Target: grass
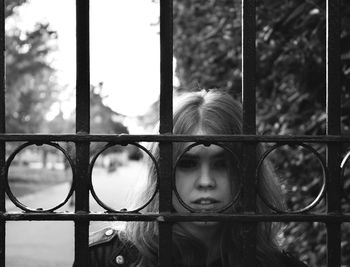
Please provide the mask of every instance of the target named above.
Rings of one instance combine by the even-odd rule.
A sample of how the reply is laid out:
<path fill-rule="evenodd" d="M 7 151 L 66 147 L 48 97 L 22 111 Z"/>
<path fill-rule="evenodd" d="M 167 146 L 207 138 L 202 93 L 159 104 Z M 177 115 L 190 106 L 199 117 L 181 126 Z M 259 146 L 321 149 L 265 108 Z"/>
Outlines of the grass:
<path fill-rule="evenodd" d="M 9 172 L 9 182 L 10 188 L 12 192 L 16 197 L 20 197 L 25 195 L 34 193 L 42 190 L 48 187 L 65 182 L 69 182 L 72 181 L 72 176 L 71 171 L 60 170 L 52 169 L 44 169 L 46 168 L 38 169 L 33 169 L 26 166 L 11 166 Z"/>

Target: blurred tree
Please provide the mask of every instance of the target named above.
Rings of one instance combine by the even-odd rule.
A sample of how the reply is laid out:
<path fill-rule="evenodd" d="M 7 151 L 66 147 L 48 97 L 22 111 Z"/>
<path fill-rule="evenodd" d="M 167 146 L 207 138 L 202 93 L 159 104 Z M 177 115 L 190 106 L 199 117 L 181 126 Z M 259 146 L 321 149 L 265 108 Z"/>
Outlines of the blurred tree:
<path fill-rule="evenodd" d="M 91 85 L 90 90 L 90 129 L 92 134 L 128 134 L 129 132 L 127 128 L 123 123 L 125 116 L 114 111 L 103 103 L 104 96 L 102 94 L 102 89 L 103 85 L 101 82 L 98 86 Z M 61 107 L 60 105 L 58 114 L 50 121 L 45 124 L 45 132 L 56 133 L 58 134 L 75 132 L 74 124 L 75 120 L 75 112 L 72 113 L 69 118 L 65 118 Z M 75 150 L 74 144 L 69 142 L 62 144 L 71 156 L 74 157 Z M 91 143 L 91 156 L 98 152 L 104 145 L 103 143 Z M 117 146 L 108 150 L 109 153 L 122 150 L 121 146 Z M 54 152 L 50 147 L 50 152 Z"/>
<path fill-rule="evenodd" d="M 325 35 L 326 27 L 325 0 L 264 0 L 257 1 L 256 14 L 257 31 L 256 36 L 256 70 L 257 130 L 258 134 L 305 134 L 314 135 L 325 134 Z M 234 97 L 241 99 L 241 1 L 221 0 L 199 1 L 174 0 L 174 55 L 177 62 L 176 72 L 181 85 L 175 89 L 179 92 L 200 90 L 202 88 L 217 88 L 230 91 Z M 323 266 L 326 257 L 325 240 L 325 228 L 314 224 L 290 223 L 285 231 L 288 238 L 289 249 L 297 252 L 313 266 Z M 293 184 L 305 191 L 311 192 L 311 197 L 315 196 L 319 173 L 311 156 L 304 153 L 300 155 L 279 152 L 275 153 L 275 163 L 278 168 L 288 169 L 287 179 Z M 341 90 L 342 134 L 350 134 L 350 5 L 344 0 L 342 10 L 341 50 L 342 70 L 341 74 L 342 84 Z M 306 198 L 301 192 L 295 192 L 292 202 L 287 203 L 291 209 L 301 208 L 310 202 L 310 196 Z M 344 231 L 342 247 L 344 251 L 350 251 L 350 231 Z M 343 253 L 343 264 L 350 265 L 350 258 Z M 350 211 L 350 203 L 344 202 L 343 207 L 345 211 Z M 314 146 L 322 154 L 326 147 L 319 145 Z M 350 193 L 350 181 L 346 189 Z M 294 160 L 299 156 L 303 160 Z M 301 172 L 299 166 L 304 166 Z M 319 257 L 312 257 L 313 253 Z M 301 233 L 299 237 L 296 233 Z"/>
<path fill-rule="evenodd" d="M 27 2 L 27 0 L 6 0 L 5 3 L 5 18 L 7 18 L 14 14 L 14 13 L 16 9 L 17 8 L 23 4 Z"/>
<path fill-rule="evenodd" d="M 239 85 L 240 73 L 240 25 L 239 1 L 222 0 L 218 1 L 208 1 L 204 3 L 198 0 L 192 1 L 175 0 L 174 5 L 174 53 L 177 63 L 176 73 L 180 81 L 179 91 L 188 90 L 194 91 L 200 88 L 211 88 L 215 87 L 224 89 L 228 88 L 238 93 L 240 89 Z"/>
<path fill-rule="evenodd" d="M 103 85 L 101 82 L 98 86 L 90 85 L 90 132 L 93 134 L 115 134 L 128 133 L 127 127 L 123 125 L 123 121 L 125 116 L 114 111 L 108 106 L 103 103 L 105 96 L 102 95 L 102 89 Z M 75 131 L 74 125 L 75 117 L 75 112 L 72 113 L 68 119 L 65 119 L 63 113 L 62 108 L 59 104 L 59 112 L 52 120 L 47 123 L 47 131 L 54 133 L 67 133 Z"/>
<path fill-rule="evenodd" d="M 49 25 L 38 23 L 32 31 L 24 32 L 15 26 L 6 30 L 5 40 L 6 52 L 5 50 L 6 76 L 6 122 L 7 132 L 28 133 L 39 132 L 43 122 L 45 121 L 45 112 L 57 98 L 58 89 L 54 74 L 55 70 L 50 65 L 48 61 L 48 56 L 55 48 L 56 33 L 50 30 Z M 16 16 L 16 8 L 27 2 L 24 0 L 6 1 L 6 22 Z"/>
<path fill-rule="evenodd" d="M 323 134 L 325 129 L 325 0 L 306 1 L 302 0 L 291 1 L 265 0 L 257 2 L 257 31 L 256 35 L 257 53 L 257 105 L 258 133 L 297 134 Z M 197 90 L 201 88 L 220 88 L 224 90 L 230 90 L 238 99 L 241 93 L 241 42 L 240 1 L 223 0 L 202 2 L 198 0 L 190 1 L 174 0 L 174 53 L 177 63 L 176 73 L 180 80 L 178 91 Z M 342 93 L 342 118 L 344 134 L 349 132 L 350 118 L 350 96 L 349 92 L 350 68 L 349 64 L 350 54 L 350 24 L 349 5 L 344 5 L 342 23 L 342 56 L 343 68 L 342 78 L 343 82 Z"/>
<path fill-rule="evenodd" d="M 69 118 L 65 118 L 63 112 L 62 107 L 59 103 L 59 109 L 58 113 L 52 120 L 48 121 L 45 125 L 45 132 L 61 134 L 64 133 L 71 133 L 75 132 L 74 122 L 74 118 L 72 116 Z"/>
<path fill-rule="evenodd" d="M 129 132 L 126 126 L 123 125 L 122 121 L 124 120 L 125 116 L 114 111 L 103 103 L 104 96 L 102 95 L 102 91 L 103 83 L 101 83 L 97 86 L 91 86 L 90 93 L 90 117 L 91 133 L 96 134 L 128 134 Z M 91 146 L 91 154 L 95 154 L 102 146 L 104 144 L 98 143 L 93 143 Z M 123 150 L 120 146 L 115 146 L 115 147 L 108 149 L 108 153 L 115 152 Z"/>
<path fill-rule="evenodd" d="M 128 134 L 128 130 L 122 123 L 125 116 L 114 111 L 108 106 L 103 103 L 104 96 L 102 95 L 102 91 L 103 83 L 101 83 L 97 86 L 91 86 L 90 93 L 90 115 L 91 133 L 98 134 L 119 134 L 123 133 Z"/>

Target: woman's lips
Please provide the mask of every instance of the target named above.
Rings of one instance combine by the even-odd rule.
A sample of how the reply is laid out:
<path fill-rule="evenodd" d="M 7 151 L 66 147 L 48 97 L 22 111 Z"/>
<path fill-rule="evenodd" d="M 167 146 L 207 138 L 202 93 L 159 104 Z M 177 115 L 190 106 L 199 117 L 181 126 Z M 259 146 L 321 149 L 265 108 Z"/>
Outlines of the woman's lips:
<path fill-rule="evenodd" d="M 204 198 L 199 198 L 191 202 L 195 204 L 197 204 L 206 205 L 218 203 L 220 202 L 216 199 L 208 197 Z"/>
<path fill-rule="evenodd" d="M 214 198 L 207 197 L 205 198 L 200 198 L 196 199 L 193 201 L 191 201 L 191 203 L 195 209 L 204 210 L 210 210 L 215 209 L 217 208 L 217 204 L 221 202 L 220 201 Z"/>

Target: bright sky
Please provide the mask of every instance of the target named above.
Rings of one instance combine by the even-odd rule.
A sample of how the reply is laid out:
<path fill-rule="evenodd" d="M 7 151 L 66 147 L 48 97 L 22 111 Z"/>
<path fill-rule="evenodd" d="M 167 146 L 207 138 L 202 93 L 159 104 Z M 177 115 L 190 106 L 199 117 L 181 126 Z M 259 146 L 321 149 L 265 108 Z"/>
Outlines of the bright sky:
<path fill-rule="evenodd" d="M 152 103 L 156 101 L 159 95 L 159 28 L 158 23 L 159 5 L 149 0 L 90 0 L 90 49 L 91 83 L 96 86 L 100 81 L 104 83 L 102 94 L 108 96 L 105 100 L 105 104 L 109 105 L 115 111 L 126 115 L 133 116 L 144 114 Z M 32 28 L 36 21 L 45 21 L 50 23 L 52 29 L 58 31 L 58 51 L 54 56 L 53 64 L 59 71 L 60 84 L 67 86 L 68 95 L 62 95 L 66 102 L 63 106 L 63 110 L 73 110 L 75 106 L 73 95 L 75 84 L 75 0 L 30 0 L 30 4 L 22 7 L 19 11 L 21 20 L 17 24 L 24 28 Z"/>

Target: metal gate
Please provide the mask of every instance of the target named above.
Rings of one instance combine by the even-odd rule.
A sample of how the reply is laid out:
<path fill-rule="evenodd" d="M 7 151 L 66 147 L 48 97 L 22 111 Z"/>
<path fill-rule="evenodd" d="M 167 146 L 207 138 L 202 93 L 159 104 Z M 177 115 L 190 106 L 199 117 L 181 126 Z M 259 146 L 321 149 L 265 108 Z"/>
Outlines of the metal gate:
<path fill-rule="evenodd" d="M 350 221 L 350 215 L 342 213 L 340 205 L 342 194 L 340 145 L 350 142 L 350 137 L 341 135 L 340 126 L 340 0 L 327 0 L 327 72 L 327 132 L 325 136 L 257 136 L 255 116 L 255 59 L 255 0 L 242 0 L 242 36 L 243 58 L 242 62 L 243 78 L 242 86 L 243 102 L 243 134 L 232 136 L 223 135 L 209 136 L 172 135 L 172 95 L 173 85 L 172 60 L 173 56 L 172 25 L 172 0 L 160 0 L 160 33 L 161 53 L 160 124 L 159 135 L 91 135 L 89 122 L 90 118 L 89 101 L 90 78 L 89 59 L 89 0 L 76 0 L 76 19 L 77 35 L 76 50 L 77 54 L 76 115 L 76 134 L 62 135 L 33 134 L 23 135 L 5 134 L 5 84 L 4 53 L 0 53 L 0 81 L 1 85 L 0 94 L 0 164 L 1 168 L 0 183 L 0 266 L 5 266 L 5 234 L 7 221 L 47 220 L 64 221 L 75 221 L 75 259 L 77 266 L 88 267 L 88 238 L 90 221 L 128 221 L 132 220 L 139 221 L 149 220 L 159 222 L 159 266 L 171 266 L 171 254 L 172 223 L 185 220 L 201 221 L 208 220 L 244 222 L 245 232 L 243 245 L 244 251 L 244 266 L 254 267 L 255 256 L 256 224 L 262 221 L 279 221 L 283 222 L 296 221 L 315 221 L 325 223 L 327 228 L 327 267 L 341 267 L 341 223 Z M 327 163 L 325 167 L 328 173 L 326 185 L 327 212 L 323 214 L 286 213 L 264 214 L 255 214 L 256 197 L 255 184 L 255 171 L 257 167 L 257 160 L 243 160 L 244 185 L 243 212 L 238 214 L 179 214 L 171 212 L 172 178 L 172 144 L 174 142 L 242 142 L 244 146 L 244 159 L 256 158 L 256 147 L 258 143 L 294 144 L 317 143 L 327 144 Z M 159 214 L 144 214 L 124 212 L 111 212 L 103 214 L 89 214 L 89 142 L 107 142 L 115 144 L 142 142 L 160 142 L 159 183 Z M 76 202 L 74 213 L 57 213 L 52 210 L 26 210 L 22 213 L 7 213 L 5 206 L 5 191 L 7 180 L 7 170 L 11 162 L 5 155 L 5 142 L 23 141 L 29 144 L 54 144 L 51 142 L 74 142 L 76 149 L 75 161 L 72 166 L 74 185 L 70 194 L 75 192 Z M 4 51 L 5 34 L 4 1 L 1 1 L 0 12 L 0 50 Z"/>

